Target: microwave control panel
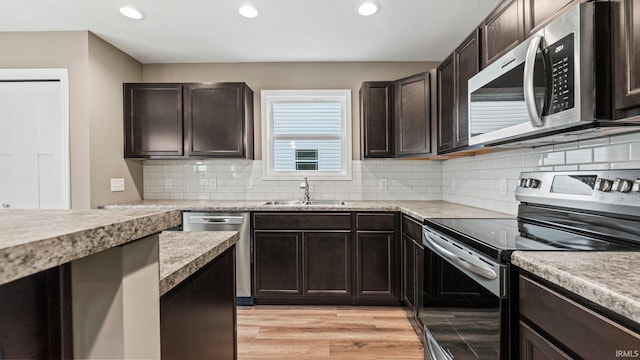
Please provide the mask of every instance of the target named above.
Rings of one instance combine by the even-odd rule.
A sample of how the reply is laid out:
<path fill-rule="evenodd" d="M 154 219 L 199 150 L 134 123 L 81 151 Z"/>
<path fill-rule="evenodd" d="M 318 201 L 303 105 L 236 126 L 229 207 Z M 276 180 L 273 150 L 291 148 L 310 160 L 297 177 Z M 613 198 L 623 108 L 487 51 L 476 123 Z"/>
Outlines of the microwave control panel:
<path fill-rule="evenodd" d="M 551 74 L 552 88 L 551 101 L 549 106 L 547 115 L 557 113 L 574 107 L 575 93 L 575 70 L 574 41 L 575 36 L 572 32 L 571 34 L 548 46 L 545 50 L 551 66 Z"/>

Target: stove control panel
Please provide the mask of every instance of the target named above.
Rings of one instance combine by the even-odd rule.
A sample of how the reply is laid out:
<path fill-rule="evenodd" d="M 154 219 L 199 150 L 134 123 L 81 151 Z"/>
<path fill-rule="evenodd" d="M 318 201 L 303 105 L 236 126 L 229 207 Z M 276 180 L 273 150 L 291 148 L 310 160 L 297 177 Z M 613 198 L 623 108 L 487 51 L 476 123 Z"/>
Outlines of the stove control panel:
<path fill-rule="evenodd" d="M 515 191 L 516 198 L 519 202 L 586 209 L 602 212 L 622 213 L 631 215 L 640 216 L 640 169 L 623 169 L 621 170 L 595 170 L 573 171 L 543 172 L 524 172 L 520 174 Z"/>

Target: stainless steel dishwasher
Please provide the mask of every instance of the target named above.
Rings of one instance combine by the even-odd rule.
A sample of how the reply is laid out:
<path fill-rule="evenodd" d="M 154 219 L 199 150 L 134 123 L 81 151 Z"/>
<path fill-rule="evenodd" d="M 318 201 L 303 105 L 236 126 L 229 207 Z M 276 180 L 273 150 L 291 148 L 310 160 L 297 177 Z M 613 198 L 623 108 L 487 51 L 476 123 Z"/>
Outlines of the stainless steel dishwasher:
<path fill-rule="evenodd" d="M 206 212 L 199 212 L 183 211 L 183 231 L 235 231 L 239 232 L 239 240 L 236 244 L 236 293 L 238 305 L 253 305 L 254 303 L 251 291 L 251 259 L 250 226 L 249 213 L 228 213 Z"/>

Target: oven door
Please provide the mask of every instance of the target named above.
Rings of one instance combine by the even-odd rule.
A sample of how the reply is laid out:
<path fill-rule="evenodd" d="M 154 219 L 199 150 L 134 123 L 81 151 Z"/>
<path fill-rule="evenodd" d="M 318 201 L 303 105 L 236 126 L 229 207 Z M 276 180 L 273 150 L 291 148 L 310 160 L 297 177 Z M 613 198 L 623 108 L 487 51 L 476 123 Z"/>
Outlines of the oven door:
<path fill-rule="evenodd" d="M 423 234 L 423 243 L 425 247 L 425 275 L 423 296 L 419 313 L 419 317 L 424 327 L 425 345 L 425 359 L 441 360 L 456 359 L 508 359 L 508 342 L 507 266 L 496 262 L 464 246 L 459 242 L 425 226 Z"/>

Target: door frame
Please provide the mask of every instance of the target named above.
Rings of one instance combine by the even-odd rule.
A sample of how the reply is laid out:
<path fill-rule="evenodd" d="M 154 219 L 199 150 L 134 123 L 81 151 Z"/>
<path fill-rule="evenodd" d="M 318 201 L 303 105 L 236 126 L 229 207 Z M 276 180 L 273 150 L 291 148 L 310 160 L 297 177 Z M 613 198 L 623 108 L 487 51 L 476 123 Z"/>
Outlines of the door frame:
<path fill-rule="evenodd" d="M 31 69 L 27 68 L 21 69 L 15 68 L 13 69 L 0 69 L 0 81 L 6 82 L 33 81 L 57 81 L 60 83 L 61 97 L 62 102 L 61 107 L 63 122 L 63 155 L 64 177 L 63 181 L 64 187 L 63 192 L 65 201 L 64 208 L 71 209 L 70 168 L 70 149 L 69 128 L 69 92 L 68 69 L 64 68 L 47 68 Z"/>

